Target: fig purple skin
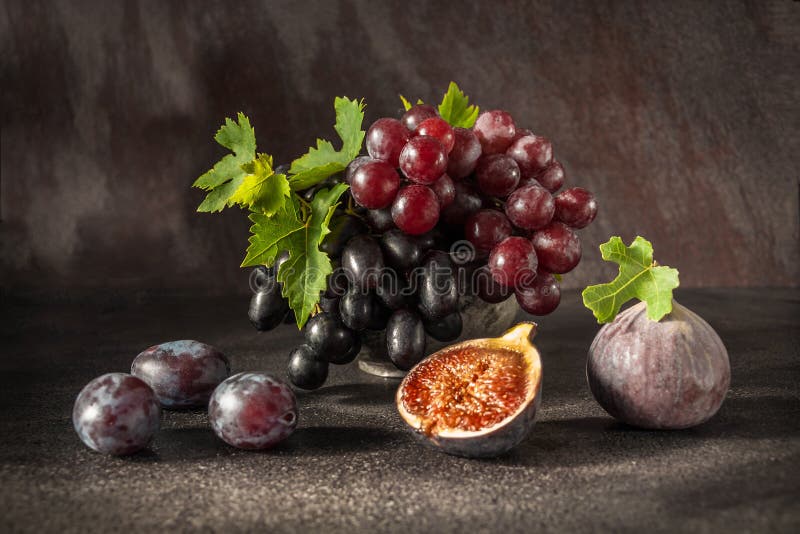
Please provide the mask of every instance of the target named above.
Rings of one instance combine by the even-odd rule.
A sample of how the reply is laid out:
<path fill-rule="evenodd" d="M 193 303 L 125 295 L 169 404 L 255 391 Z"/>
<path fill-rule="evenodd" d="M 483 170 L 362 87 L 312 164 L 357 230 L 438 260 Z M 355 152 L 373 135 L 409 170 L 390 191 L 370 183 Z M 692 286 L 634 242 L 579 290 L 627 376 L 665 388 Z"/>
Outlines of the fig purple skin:
<path fill-rule="evenodd" d="M 178 409 L 207 406 L 213 390 L 230 375 L 230 366 L 226 356 L 210 345 L 191 340 L 182 340 L 165 343 L 148 348 L 137 356 L 132 363 L 131 374 L 143 380 L 153 389 L 161 405 L 168 409 Z"/>
<path fill-rule="evenodd" d="M 101 453 L 116 455 L 125 455 L 134 453 L 146 447 L 160 427 L 160 409 L 157 398 L 151 388 L 143 381 L 133 376 L 123 373 L 109 373 L 94 379 L 85 386 L 78 396 L 74 405 L 72 418 L 74 427 L 82 441 L 89 447 Z"/>
<path fill-rule="evenodd" d="M 605 325 L 596 336 L 590 348 L 587 366 L 587 377 L 590 388 L 596 400 L 611 416 L 629 425 L 649 429 L 684 429 L 703 423 L 712 417 L 720 408 L 730 384 L 730 366 L 727 352 L 721 340 L 713 328 L 695 313 L 674 301 L 672 312 L 657 322 L 647 318 L 645 302 L 639 303 L 619 314 L 613 322 Z"/>
<path fill-rule="evenodd" d="M 297 424 L 298 414 L 296 397 L 290 387 L 280 379 L 265 373 L 248 372 L 236 374 L 223 382 L 216 388 L 209 403 L 209 419 L 213 430 L 224 442 L 236 447 L 246 449 L 263 449 L 272 447 L 285 439 L 292 434 Z"/>

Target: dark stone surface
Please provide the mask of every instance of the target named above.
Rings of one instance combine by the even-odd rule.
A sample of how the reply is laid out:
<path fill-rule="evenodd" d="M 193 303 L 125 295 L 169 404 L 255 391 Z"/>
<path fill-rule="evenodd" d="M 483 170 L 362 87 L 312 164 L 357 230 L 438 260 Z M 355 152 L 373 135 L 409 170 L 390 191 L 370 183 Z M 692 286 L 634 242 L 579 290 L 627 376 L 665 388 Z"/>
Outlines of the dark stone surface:
<path fill-rule="evenodd" d="M 4 297 L 0 364 L 0 532 L 170 531 L 371 532 L 707 531 L 796 532 L 800 529 L 800 357 L 800 293 L 796 290 L 681 290 L 676 299 L 704 317 L 724 339 L 732 362 L 732 387 L 719 413 L 708 423 L 691 430 L 671 432 L 639 431 L 613 422 L 591 398 L 584 375 L 585 353 L 598 327 L 573 291 L 567 292 L 557 313 L 540 320 L 539 346 L 544 362 L 543 403 L 534 432 L 518 449 L 499 459 L 479 461 L 456 458 L 423 447 L 407 433 L 392 404 L 396 383 L 360 374 L 354 365 L 333 369 L 330 383 L 321 390 L 299 394 L 300 422 L 296 433 L 274 451 L 255 453 L 232 449 L 214 436 L 203 412 L 167 412 L 151 450 L 126 458 L 108 458 L 83 447 L 70 425 L 71 402 L 85 383 L 101 373 L 126 370 L 139 350 L 165 340 L 193 338 L 213 344 L 229 355 L 234 371 L 269 370 L 282 374 L 290 347 L 300 339 L 296 329 L 285 325 L 266 335 L 254 332 L 246 320 L 247 298 L 112 296 L 34 303 Z"/>
<path fill-rule="evenodd" d="M 366 98 L 369 120 L 398 111 L 397 93 L 435 101 L 453 79 L 482 107 L 510 109 L 519 123 L 551 138 L 571 184 L 586 186 L 598 193 L 600 212 L 595 224 L 581 232 L 585 251 L 594 251 L 566 281 L 568 287 L 584 287 L 602 267 L 595 247 L 612 235 L 644 235 L 654 242 L 659 262 L 680 267 L 683 286 L 797 285 L 800 278 L 798 183 L 797 59 L 800 48 L 800 3 L 788 1 L 550 2 L 511 1 L 431 2 L 336 0 L 293 2 L 191 0 L 96 1 L 5 0 L 0 9 L 0 62 L 2 117 L 0 210 L 0 281 L 14 287 L 169 288 L 178 286 L 221 295 L 246 287 L 246 275 L 237 268 L 247 244 L 248 220 L 236 210 L 213 216 L 194 213 L 203 195 L 188 186 L 223 153 L 211 138 L 224 117 L 242 110 L 252 118 L 261 148 L 282 163 L 301 154 L 316 137 L 333 137 L 332 99 L 339 94 Z"/>

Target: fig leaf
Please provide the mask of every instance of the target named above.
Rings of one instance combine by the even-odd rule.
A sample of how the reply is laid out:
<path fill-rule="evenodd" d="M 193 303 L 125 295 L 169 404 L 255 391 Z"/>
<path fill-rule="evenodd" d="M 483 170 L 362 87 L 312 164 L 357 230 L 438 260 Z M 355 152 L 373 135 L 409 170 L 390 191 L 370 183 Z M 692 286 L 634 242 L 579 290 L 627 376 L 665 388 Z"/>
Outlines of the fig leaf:
<path fill-rule="evenodd" d="M 613 281 L 603 284 L 588 286 L 582 293 L 584 305 L 591 310 L 599 323 L 610 323 L 619 312 L 622 305 L 633 298 L 646 302 L 648 318 L 657 322 L 672 310 L 672 291 L 679 286 L 679 273 L 677 269 L 657 265 L 653 259 L 653 248 L 651 243 L 640 236 L 636 237 L 630 246 L 626 246 L 620 237 L 612 236 L 609 241 L 599 246 L 604 260 L 619 263 L 619 274 Z"/>

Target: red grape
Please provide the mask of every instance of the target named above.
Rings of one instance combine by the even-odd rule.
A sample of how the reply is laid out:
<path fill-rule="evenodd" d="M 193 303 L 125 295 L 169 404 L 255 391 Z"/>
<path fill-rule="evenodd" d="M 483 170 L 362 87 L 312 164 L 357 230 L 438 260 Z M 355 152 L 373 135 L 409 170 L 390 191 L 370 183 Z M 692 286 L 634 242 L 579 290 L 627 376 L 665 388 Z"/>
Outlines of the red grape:
<path fill-rule="evenodd" d="M 452 203 L 455 197 L 456 192 L 453 180 L 446 174 L 444 174 L 435 182 L 431 186 L 431 187 L 439 199 L 441 208 L 443 209 Z"/>
<path fill-rule="evenodd" d="M 525 128 L 516 128 L 515 133 L 515 134 L 512 140 L 512 144 L 519 139 L 526 136 L 531 136 L 535 134 L 529 129 Z"/>
<path fill-rule="evenodd" d="M 582 254 L 581 244 L 577 235 L 567 226 L 560 222 L 554 222 L 547 226 L 537 231 L 532 235 L 531 240 L 536 252 L 541 268 L 549 272 L 562 274 L 568 272 L 578 265 Z"/>
<path fill-rule="evenodd" d="M 531 241 L 522 237 L 508 237 L 493 248 L 489 256 L 488 265 L 494 280 L 507 287 L 519 287 L 531 284 L 536 276 L 536 271 L 538 265 L 537 254 Z"/>
<path fill-rule="evenodd" d="M 445 148 L 438 139 L 428 136 L 418 136 L 410 139 L 400 153 L 399 166 L 409 180 L 425 185 L 435 182 L 445 172 L 447 165 L 447 156 Z"/>
<path fill-rule="evenodd" d="M 596 201 L 591 192 L 579 187 L 574 187 L 563 191 L 555 197 L 555 219 L 564 223 L 573 228 L 583 228 L 593 221 L 597 212 L 597 206 Z"/>
<path fill-rule="evenodd" d="M 433 117 L 437 117 L 438 115 L 436 108 L 430 105 L 419 104 L 414 106 L 413 106 L 401 117 L 400 121 L 409 131 L 414 131 L 420 123 L 426 119 Z"/>
<path fill-rule="evenodd" d="M 506 216 L 499 211 L 487 209 L 482 209 L 469 217 L 466 222 L 464 231 L 466 239 L 471 242 L 479 253 L 488 253 L 493 247 L 506 238 L 511 236 L 513 230 L 511 225 Z"/>
<path fill-rule="evenodd" d="M 525 186 L 531 183 L 537 183 L 546 189 L 552 194 L 554 193 L 563 186 L 565 177 L 564 170 L 562 164 L 556 160 L 553 160 L 544 170 L 534 176 L 529 177 L 525 182 Z"/>
<path fill-rule="evenodd" d="M 481 145 L 477 137 L 473 131 L 469 129 L 455 127 L 453 130 L 454 134 L 454 145 L 448 156 L 448 165 L 447 170 L 452 179 L 457 180 L 464 178 L 472 173 L 481 154 Z"/>
<path fill-rule="evenodd" d="M 345 182 L 350 185 L 352 178 L 352 176 L 359 167 L 365 163 L 374 160 L 368 156 L 358 156 L 350 162 L 347 166 L 345 170 Z"/>
<path fill-rule="evenodd" d="M 515 295 L 518 303 L 522 309 L 528 313 L 535 315 L 547 315 L 556 309 L 560 302 L 560 290 L 559 283 L 553 275 L 547 272 L 539 271 L 532 283 L 523 287 L 519 287 L 515 289 Z"/>
<path fill-rule="evenodd" d="M 368 153 L 372 158 L 385 161 L 393 167 L 397 168 L 400 153 L 410 136 L 409 132 L 400 121 L 390 118 L 381 118 L 373 123 L 367 132 L 365 142 Z"/>
<path fill-rule="evenodd" d="M 433 190 L 423 185 L 410 185 L 400 190 L 392 206 L 392 217 L 398 228 L 408 235 L 420 235 L 432 229 L 438 221 L 440 209 L 439 201 Z"/>
<path fill-rule="evenodd" d="M 423 135 L 437 138 L 445 148 L 448 153 L 453 149 L 454 143 L 454 134 L 453 129 L 448 122 L 439 117 L 431 117 L 421 122 L 414 131 L 414 135 Z"/>
<path fill-rule="evenodd" d="M 492 154 L 480 158 L 476 167 L 475 172 L 479 189 L 485 194 L 498 197 L 504 197 L 510 194 L 517 187 L 520 177 L 520 170 L 516 163 L 511 157 L 504 154 Z"/>
<path fill-rule="evenodd" d="M 386 207 L 394 200 L 400 185 L 400 178 L 395 168 L 387 162 L 375 160 L 362 164 L 353 174 L 351 180 L 351 192 L 354 199 L 359 205 L 369 209 L 378 209 Z"/>
<path fill-rule="evenodd" d="M 523 137 L 515 141 L 507 150 L 507 154 L 513 158 L 519 166 L 522 177 L 527 178 L 537 175 L 547 167 L 552 161 L 552 146 L 549 140 L 543 137 L 534 135 Z"/>
<path fill-rule="evenodd" d="M 470 185 L 464 182 L 455 182 L 455 197 L 452 203 L 442 210 L 443 219 L 449 224 L 459 225 L 464 224 L 468 217 L 482 207 L 482 202 L 481 198 Z"/>
<path fill-rule="evenodd" d="M 501 110 L 492 110 L 481 113 L 478 117 L 473 128 L 476 135 L 481 144 L 482 148 L 484 154 L 491 154 L 502 153 L 506 151 L 514 138 L 515 132 L 515 127 L 513 119 L 509 113 Z"/>
<path fill-rule="evenodd" d="M 555 209 L 554 201 L 550 193 L 540 186 L 536 185 L 528 185 L 518 189 L 509 196 L 505 206 L 505 212 L 512 224 L 522 229 L 533 230 L 544 227 L 551 222 Z"/>

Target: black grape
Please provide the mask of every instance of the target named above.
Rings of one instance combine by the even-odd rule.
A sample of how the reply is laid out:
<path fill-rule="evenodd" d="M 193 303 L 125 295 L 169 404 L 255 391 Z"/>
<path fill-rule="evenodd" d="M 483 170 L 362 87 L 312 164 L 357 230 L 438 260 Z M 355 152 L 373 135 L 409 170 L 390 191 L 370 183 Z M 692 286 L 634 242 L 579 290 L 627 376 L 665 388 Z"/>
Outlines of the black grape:
<path fill-rule="evenodd" d="M 441 342 L 448 342 L 456 339 L 461 335 L 463 327 L 462 317 L 459 312 L 455 312 L 435 321 L 423 321 L 425 330 L 428 335 Z"/>
<path fill-rule="evenodd" d="M 359 331 L 366 329 L 370 323 L 374 310 L 374 302 L 371 294 L 354 287 L 341 298 L 339 306 L 340 315 L 343 322 L 346 326 L 354 330 Z"/>
<path fill-rule="evenodd" d="M 315 315 L 308 320 L 304 332 L 306 344 L 318 355 L 329 362 L 338 363 L 344 358 L 352 360 L 350 353 L 355 345 L 361 343 L 358 335 L 343 324 L 336 315 L 323 312 Z"/>
<path fill-rule="evenodd" d="M 457 311 L 459 294 L 457 281 L 455 277 L 455 270 L 448 254 L 444 252 L 435 250 L 428 253 L 422 262 L 417 281 L 419 285 L 419 308 L 423 316 L 429 320 L 438 319 Z"/>
<path fill-rule="evenodd" d="M 375 239 L 367 235 L 358 235 L 348 242 L 342 254 L 342 266 L 354 286 L 365 289 L 376 285 L 381 272 L 384 268 L 384 261 L 380 245 Z"/>
<path fill-rule="evenodd" d="M 278 284 L 273 282 L 271 286 L 254 293 L 251 299 L 248 313 L 248 317 L 253 326 L 260 331 L 267 331 L 275 328 L 283 321 L 286 316 L 289 309 L 288 303 L 281 294 L 280 288 Z"/>
<path fill-rule="evenodd" d="M 330 227 L 331 231 L 324 239 L 319 249 L 329 255 L 330 258 L 336 258 L 340 257 L 348 241 L 357 235 L 366 233 L 368 230 L 367 226 L 357 217 L 345 214 L 334 218 Z"/>
<path fill-rule="evenodd" d="M 381 236 L 380 242 L 386 264 L 399 272 L 404 273 L 416 266 L 422 257 L 422 252 L 419 241 L 413 237 L 406 234 L 398 229 L 388 231 Z"/>
<path fill-rule="evenodd" d="M 291 352 L 287 372 L 289 379 L 294 385 L 303 389 L 316 389 L 322 386 L 325 382 L 327 378 L 329 369 L 329 362 L 321 356 L 315 353 L 312 348 L 304 344 L 296 348 Z"/>
<path fill-rule="evenodd" d="M 426 340 L 424 327 L 421 318 L 415 313 L 408 310 L 398 310 L 390 317 L 386 329 L 387 352 L 392 361 L 399 369 L 408 370 L 421 360 L 425 355 Z"/>

